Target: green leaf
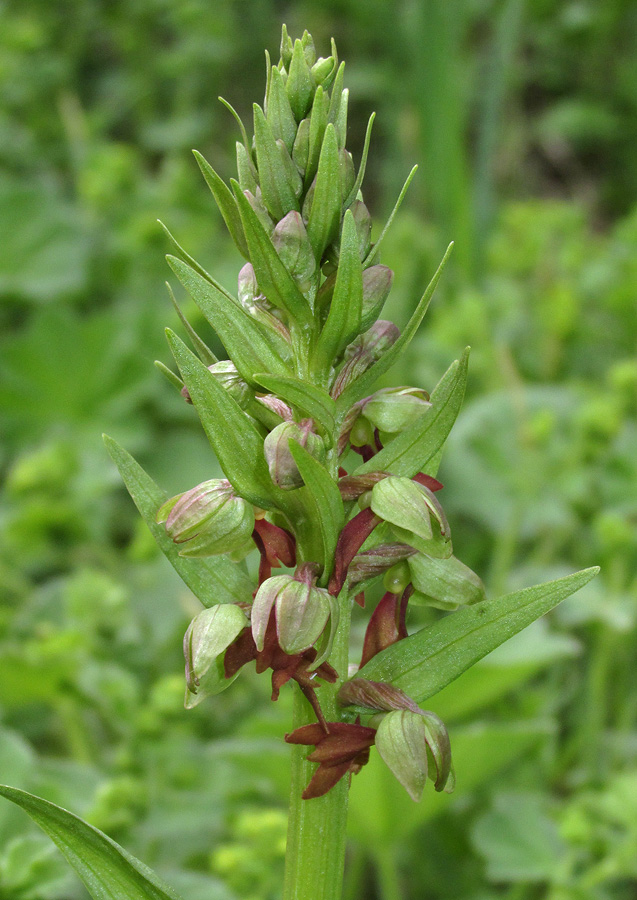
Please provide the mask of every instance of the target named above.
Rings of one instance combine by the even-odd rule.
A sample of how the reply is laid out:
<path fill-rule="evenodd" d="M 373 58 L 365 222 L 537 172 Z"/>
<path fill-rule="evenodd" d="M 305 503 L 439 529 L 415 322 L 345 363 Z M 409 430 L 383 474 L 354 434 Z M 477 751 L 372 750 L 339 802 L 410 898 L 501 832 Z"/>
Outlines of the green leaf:
<path fill-rule="evenodd" d="M 236 301 L 229 299 L 187 265 L 174 257 L 169 256 L 167 259 L 170 266 L 206 318 L 214 328 L 241 376 L 250 384 L 254 370 L 268 371 L 288 375 L 291 371 L 280 355 L 285 349 L 285 342 L 273 333 L 268 331 L 251 317 Z"/>
<path fill-rule="evenodd" d="M 278 376 L 265 373 L 258 373 L 253 376 L 255 381 L 290 404 L 297 407 L 304 413 L 313 419 L 325 429 L 327 436 L 331 436 L 334 430 L 334 423 L 335 401 L 322 389 L 292 376 Z"/>
<path fill-rule="evenodd" d="M 254 103 L 254 121 L 255 149 L 261 189 L 264 203 L 273 218 L 278 221 L 292 210 L 298 210 L 298 202 L 292 186 L 289 181 L 276 140 L 262 110 L 258 105 Z"/>
<path fill-rule="evenodd" d="M 369 119 L 364 141 L 364 145 L 359 168 L 354 185 L 344 204 L 345 209 L 349 208 L 356 198 L 358 193 L 361 188 L 365 173 L 369 148 L 371 139 L 371 133 L 376 114 L 373 112 Z"/>
<path fill-rule="evenodd" d="M 419 166 L 415 165 L 410 172 L 397 199 L 396 203 L 379 237 L 370 250 L 363 263 L 364 269 L 372 265 L 378 255 L 382 243 L 392 224 L 405 196 L 411 182 Z"/>
<path fill-rule="evenodd" d="M 281 74 L 277 68 L 272 67 L 267 104 L 266 119 L 272 130 L 274 138 L 283 140 L 287 148 L 291 153 L 297 131 L 297 125 L 286 92 L 285 86 Z"/>
<path fill-rule="evenodd" d="M 309 131 L 309 141 L 308 158 L 305 171 L 305 188 L 309 188 L 316 174 L 325 132 L 328 122 L 327 118 L 329 103 L 329 99 L 320 84 L 316 91 L 310 116 Z"/>
<path fill-rule="evenodd" d="M 352 213 L 349 209 L 345 214 L 342 231 L 340 255 L 334 290 L 327 319 L 322 329 L 314 355 L 313 363 L 319 372 L 329 372 L 330 368 L 346 346 L 358 333 L 360 327 L 363 292 L 362 267 L 360 260 L 356 224 Z"/>
<path fill-rule="evenodd" d="M 360 466 L 352 473 L 357 475 L 372 471 L 384 471 L 409 478 L 426 469 L 428 463 L 435 458 L 438 452 L 443 445 L 456 419 L 462 404 L 467 376 L 468 350 L 460 360 L 454 362 L 443 376 L 431 395 L 431 406 L 406 429 L 370 460 Z"/>
<path fill-rule="evenodd" d="M 338 399 L 338 413 L 344 415 L 351 406 L 363 397 L 370 393 L 372 385 L 381 375 L 385 374 L 398 359 L 406 349 L 415 335 L 427 311 L 430 302 L 443 270 L 450 255 L 454 243 L 450 243 L 437 270 L 432 278 L 407 325 L 396 342 L 383 355 L 379 360 L 344 390 Z M 368 267 L 366 261 L 362 267 Z"/>
<path fill-rule="evenodd" d="M 321 580 L 322 584 L 326 584 L 331 574 L 331 567 L 338 538 L 344 524 L 344 511 L 343 502 L 337 485 L 324 467 L 299 444 L 291 440 L 289 444 L 290 451 L 307 488 L 307 502 L 313 506 L 313 518 L 321 533 L 324 551 L 324 569 Z"/>
<path fill-rule="evenodd" d="M 308 303 L 278 255 L 269 236 L 237 183 L 233 182 L 236 196 L 242 219 L 250 253 L 250 257 L 260 289 L 272 304 L 284 310 L 299 323 L 310 323 L 311 313 Z M 261 366 L 262 371 L 270 367 Z"/>
<path fill-rule="evenodd" d="M 179 895 L 151 870 L 100 831 L 64 809 L 27 792 L 0 784 L 0 795 L 21 807 L 59 848 L 95 900 L 179 900 Z"/>
<path fill-rule="evenodd" d="M 240 253 L 247 259 L 249 258 L 247 246 L 238 209 L 232 192 L 221 178 L 202 155 L 194 149 L 193 153 L 206 182 L 211 191 L 232 238 Z"/>
<path fill-rule="evenodd" d="M 272 508 L 273 487 L 263 452 L 263 440 L 258 431 L 236 402 L 219 382 L 175 334 L 167 328 L 167 335 L 170 346 L 203 427 L 226 476 L 240 496 L 252 503 L 264 508 Z"/>
<path fill-rule="evenodd" d="M 340 219 L 341 207 L 340 166 L 337 136 L 334 126 L 331 122 L 326 128 L 320 155 L 313 197 L 307 225 L 308 235 L 318 261 L 321 258 L 324 250 L 329 245 L 336 235 Z"/>
<path fill-rule="evenodd" d="M 185 263 L 212 285 L 221 293 L 229 299 L 234 300 L 231 294 L 186 251 L 178 242 L 162 221 L 158 219 L 158 223 L 161 227 L 169 240 L 176 254 L 178 259 Z"/>
<path fill-rule="evenodd" d="M 173 306 L 185 330 L 189 337 L 194 350 L 205 365 L 209 366 L 219 362 L 215 355 L 200 337 L 182 312 L 175 298 L 174 293 L 170 284 L 166 281 L 166 286 Z"/>
<path fill-rule="evenodd" d="M 179 548 L 167 534 L 164 525 L 156 523 L 156 514 L 161 505 L 168 499 L 167 493 L 160 488 L 128 452 L 108 436 L 104 434 L 104 441 L 110 456 L 117 467 L 128 491 L 161 550 L 185 583 L 207 608 L 222 602 L 242 602 L 251 596 L 253 587 L 247 576 L 239 566 L 223 555 L 210 559 L 190 559 L 179 556 Z"/>
<path fill-rule="evenodd" d="M 599 567 L 593 567 L 560 579 L 512 593 L 501 598 L 481 602 L 453 613 L 415 634 L 390 646 L 375 656 L 361 669 L 359 676 L 371 680 L 388 682 L 404 691 L 419 704 L 431 697 L 498 646 L 588 583 L 599 571 Z"/>

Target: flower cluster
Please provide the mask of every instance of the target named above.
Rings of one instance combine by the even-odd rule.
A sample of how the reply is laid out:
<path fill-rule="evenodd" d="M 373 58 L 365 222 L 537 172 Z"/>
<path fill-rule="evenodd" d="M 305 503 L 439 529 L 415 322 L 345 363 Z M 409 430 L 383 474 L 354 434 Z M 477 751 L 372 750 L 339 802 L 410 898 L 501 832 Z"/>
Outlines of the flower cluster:
<path fill-rule="evenodd" d="M 444 725 L 396 687 L 359 677 L 346 681 L 347 658 L 334 656 L 335 639 L 354 601 L 364 606 L 366 590 L 382 579 L 386 592 L 370 616 L 360 666 L 405 637 L 408 604 L 426 604 L 446 611 L 484 598 L 480 579 L 453 555 L 449 526 L 437 496 L 436 461 L 451 423 L 440 414 L 459 393 L 447 375 L 433 393 L 407 386 L 370 391 L 415 333 L 436 281 L 420 303 L 413 322 L 402 334 L 395 324 L 379 318 L 392 285 L 393 272 L 379 261 L 382 236 L 372 244 L 372 221 L 361 194 L 373 119 L 370 120 L 359 168 L 346 148 L 348 97 L 334 44 L 330 56 L 317 58 L 310 34 L 292 42 L 284 27 L 279 62 L 268 66 L 265 101 L 254 107 L 252 140 L 235 111 L 241 138 L 236 145 L 238 178 L 227 185 L 199 153 L 195 155 L 236 246 L 246 261 L 239 274 L 235 297 L 192 259 L 169 234 L 175 253 L 169 264 L 215 330 L 230 359 L 218 360 L 179 312 L 197 357 L 172 334 L 168 335 L 181 377 L 161 367 L 198 413 L 226 477 L 209 480 L 161 504 L 155 515 L 180 558 L 196 565 L 211 556 L 220 561 L 205 571 L 218 582 L 184 637 L 187 707 L 226 688 L 246 664 L 254 662 L 258 672 L 271 671 L 273 700 L 287 681 L 295 681 L 315 712 L 316 722 L 288 733 L 287 742 L 315 747 L 307 758 L 319 765 L 303 797 L 318 797 L 366 763 L 372 744 L 414 800 L 419 798 L 428 774 L 439 791 L 451 785 L 450 744 Z M 326 721 L 318 694 L 332 684 L 342 707 L 342 720 Z M 221 575 L 245 560 L 241 574 Z"/>

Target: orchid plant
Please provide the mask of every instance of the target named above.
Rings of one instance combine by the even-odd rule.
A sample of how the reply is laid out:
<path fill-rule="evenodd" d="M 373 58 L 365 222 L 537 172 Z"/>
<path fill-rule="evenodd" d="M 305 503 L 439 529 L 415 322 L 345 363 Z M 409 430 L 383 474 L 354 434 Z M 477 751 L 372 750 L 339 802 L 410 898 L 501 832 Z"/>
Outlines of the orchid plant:
<path fill-rule="evenodd" d="M 238 177 L 227 185 L 199 153 L 194 154 L 234 242 L 245 259 L 235 295 L 224 288 L 167 233 L 173 249 L 169 265 L 218 336 L 229 358 L 219 360 L 177 308 L 194 353 L 170 330 L 166 334 L 180 374 L 157 364 L 198 415 L 226 478 L 200 483 L 170 500 L 124 449 L 106 437 L 107 448 L 159 546 L 203 606 L 184 634 L 187 709 L 228 688 L 248 664 L 271 674 L 272 700 L 289 684 L 294 691 L 294 722 L 284 738 L 293 748 L 284 900 L 337 900 L 341 895 L 349 782 L 375 750 L 411 797 L 418 802 L 429 778 L 437 791 L 452 791 L 454 780 L 449 734 L 440 718 L 421 705 L 478 660 L 589 581 L 594 568 L 497 599 L 487 599 L 481 579 L 454 555 L 449 525 L 439 499 L 443 485 L 435 478 L 444 444 L 460 409 L 467 375 L 467 352 L 450 367 L 430 393 L 418 387 L 372 388 L 404 352 L 421 324 L 451 247 L 402 331 L 380 317 L 395 275 L 379 258 L 383 240 L 416 169 L 412 171 L 380 236 L 372 243 L 372 220 L 362 190 L 374 116 L 370 118 L 359 168 L 346 148 L 348 99 L 334 41 L 329 56 L 317 58 L 311 35 L 292 41 L 283 27 L 279 62 L 268 64 L 264 106 L 254 105 L 253 139 L 234 110 L 241 138 L 236 145 Z M 97 830 L 49 802 L 9 787 L 2 794 L 22 806 L 59 846 L 95 898 L 159 900 L 177 896 L 158 877 Z M 369 589 L 381 581 L 385 591 L 370 615 L 360 660 L 350 660 L 349 635 L 352 604 L 365 605 Z M 416 604 L 443 611 L 432 624 L 409 636 L 407 611 Z"/>

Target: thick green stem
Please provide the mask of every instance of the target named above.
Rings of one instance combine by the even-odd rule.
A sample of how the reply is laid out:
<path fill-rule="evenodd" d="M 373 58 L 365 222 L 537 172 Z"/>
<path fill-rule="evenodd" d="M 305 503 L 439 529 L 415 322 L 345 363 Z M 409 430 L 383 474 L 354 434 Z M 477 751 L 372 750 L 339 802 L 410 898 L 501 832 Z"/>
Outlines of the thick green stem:
<path fill-rule="evenodd" d="M 323 797 L 304 801 L 301 796 L 317 766 L 307 761 L 308 747 L 295 745 L 292 750 L 291 788 L 283 900 L 341 900 L 345 851 L 349 778 L 345 777 Z M 340 712 L 335 697 L 341 682 L 347 677 L 349 629 L 351 610 L 347 597 L 340 599 L 341 609 L 340 623 L 330 661 L 342 677 L 335 685 L 323 684 L 317 689 L 321 706 L 328 721 L 340 720 Z M 317 720 L 309 704 L 299 690 L 295 687 L 294 728 Z"/>

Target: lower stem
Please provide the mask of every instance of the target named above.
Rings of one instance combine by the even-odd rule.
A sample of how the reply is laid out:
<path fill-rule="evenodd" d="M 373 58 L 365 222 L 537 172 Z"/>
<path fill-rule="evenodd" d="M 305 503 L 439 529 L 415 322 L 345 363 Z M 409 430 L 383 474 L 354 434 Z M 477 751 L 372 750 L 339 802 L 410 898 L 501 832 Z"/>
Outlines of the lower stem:
<path fill-rule="evenodd" d="M 296 745 L 292 749 L 291 787 L 283 900 L 341 900 L 345 855 L 349 777 L 345 777 L 325 795 L 319 798 L 303 800 L 301 796 L 317 766 L 307 761 L 308 747 Z M 347 677 L 350 611 L 350 604 L 346 597 L 340 599 L 341 611 L 339 627 L 330 661 L 339 674 L 339 681 L 333 685 L 323 683 L 317 691 L 325 718 L 329 721 L 340 721 L 340 711 L 335 697 L 342 682 Z M 308 702 L 295 684 L 294 717 L 294 729 L 317 720 Z"/>

